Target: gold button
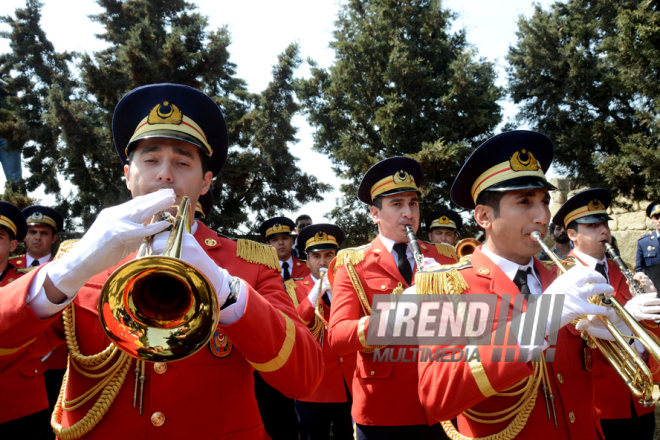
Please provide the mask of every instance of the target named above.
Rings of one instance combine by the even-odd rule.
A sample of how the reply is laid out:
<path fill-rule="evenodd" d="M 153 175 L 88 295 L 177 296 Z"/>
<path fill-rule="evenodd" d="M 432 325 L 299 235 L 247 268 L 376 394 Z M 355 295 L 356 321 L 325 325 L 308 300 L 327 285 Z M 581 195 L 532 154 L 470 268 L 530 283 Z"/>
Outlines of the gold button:
<path fill-rule="evenodd" d="M 14 279 L 13 278 L 9 278 L 8 281 L 8 283 L 10 283 L 14 281 Z"/>
<path fill-rule="evenodd" d="M 158 427 L 162 426 L 165 422 L 165 417 L 163 413 L 159 412 L 154 412 L 151 417 L 151 421 L 154 426 Z"/>
<path fill-rule="evenodd" d="M 386 289 L 386 285 L 381 285 L 381 289 L 385 290 Z"/>
<path fill-rule="evenodd" d="M 340 358 L 340 362 L 343 362 L 343 358 L 341 356 Z"/>
<path fill-rule="evenodd" d="M 217 243 L 217 241 L 209 238 L 205 240 L 205 244 L 208 246 L 215 246 Z"/>
<path fill-rule="evenodd" d="M 299 262 L 297 262 L 296 265 L 299 266 L 302 264 Z"/>
<path fill-rule="evenodd" d="M 561 385 L 562 384 L 564 383 L 564 376 L 560 373 L 558 373 L 557 375 L 557 379 Z"/>
<path fill-rule="evenodd" d="M 158 362 L 160 363 L 155 363 L 153 368 L 154 368 L 155 373 L 159 374 L 164 374 L 167 370 L 168 367 L 166 363 L 162 363 Z"/>
<path fill-rule="evenodd" d="M 16 263 L 18 265 L 22 264 L 22 260 L 17 260 Z"/>
<path fill-rule="evenodd" d="M 38 371 L 36 368 L 34 371 L 35 374 L 39 372 Z"/>
<path fill-rule="evenodd" d="M 373 376 L 375 375 L 375 371 L 371 371 L 370 375 L 371 373 L 371 376 Z"/>
<path fill-rule="evenodd" d="M 380 254 L 381 250 L 377 248 L 373 250 L 373 252 L 378 254 L 379 252 Z"/>
<path fill-rule="evenodd" d="M 576 420 L 575 414 L 571 411 L 570 413 L 569 411 L 569 415 L 568 413 L 570 423 L 575 423 L 575 418 Z"/>

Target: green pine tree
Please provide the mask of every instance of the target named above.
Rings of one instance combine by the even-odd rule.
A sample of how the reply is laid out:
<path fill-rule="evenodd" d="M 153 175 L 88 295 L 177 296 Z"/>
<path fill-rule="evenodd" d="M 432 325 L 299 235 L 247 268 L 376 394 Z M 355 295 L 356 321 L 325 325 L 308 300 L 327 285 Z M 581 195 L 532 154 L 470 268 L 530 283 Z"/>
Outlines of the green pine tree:
<path fill-rule="evenodd" d="M 343 6 L 335 25 L 334 38 L 330 45 L 334 49 L 336 60 L 329 69 L 320 69 L 312 60 L 312 77 L 299 83 L 299 96 L 307 112 L 310 124 L 316 128 L 314 149 L 331 157 L 335 173 L 350 182 L 341 188 L 343 195 L 339 204 L 331 213 L 333 220 L 347 232 L 350 243 L 365 243 L 376 231 L 367 216 L 367 207 L 356 199 L 357 185 L 369 167 L 384 158 L 400 155 L 410 156 L 420 161 L 424 169 L 422 213 L 445 206 L 450 207 L 449 190 L 456 174 L 472 149 L 491 134 L 501 119 L 501 108 L 497 102 L 503 95 L 496 85 L 493 64 L 477 56 L 475 49 L 467 43 L 464 31 L 449 32 L 454 13 L 442 8 L 438 0 L 350 0 Z"/>

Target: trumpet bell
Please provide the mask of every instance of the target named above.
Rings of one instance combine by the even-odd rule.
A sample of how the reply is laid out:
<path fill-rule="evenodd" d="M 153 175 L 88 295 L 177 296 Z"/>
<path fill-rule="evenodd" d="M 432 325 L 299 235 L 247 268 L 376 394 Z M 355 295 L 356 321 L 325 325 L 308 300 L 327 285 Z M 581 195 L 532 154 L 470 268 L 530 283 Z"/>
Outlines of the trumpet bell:
<path fill-rule="evenodd" d="M 473 238 L 466 238 L 461 240 L 455 245 L 455 249 L 457 254 L 460 259 L 465 256 L 470 255 L 482 244 L 480 241 Z"/>

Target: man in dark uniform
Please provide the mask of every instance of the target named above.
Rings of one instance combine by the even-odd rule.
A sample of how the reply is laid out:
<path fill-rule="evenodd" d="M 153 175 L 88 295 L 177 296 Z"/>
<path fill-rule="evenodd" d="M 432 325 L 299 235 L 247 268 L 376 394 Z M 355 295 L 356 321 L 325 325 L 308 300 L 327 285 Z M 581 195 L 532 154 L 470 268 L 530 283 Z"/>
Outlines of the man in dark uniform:
<path fill-rule="evenodd" d="M 39 205 L 34 205 L 24 209 L 22 212 L 26 219 L 28 227 L 27 234 L 24 241 L 27 249 L 27 253 L 11 260 L 16 267 L 25 268 L 36 267 L 51 261 L 52 258 L 51 249 L 57 240 L 59 232 L 63 231 L 63 218 L 57 211 L 51 208 Z"/>
<path fill-rule="evenodd" d="M 260 226 L 259 230 L 266 243 L 274 247 L 277 252 L 281 268 L 281 274 L 284 281 L 294 278 L 303 278 L 308 275 L 310 271 L 305 262 L 298 259 L 292 255 L 293 240 L 291 234 L 295 227 L 294 221 L 286 217 L 273 217 L 263 222 Z"/>
<path fill-rule="evenodd" d="M 447 209 L 434 210 L 425 217 L 425 222 L 428 233 L 429 242 L 434 243 L 445 243 L 454 247 L 460 238 L 459 231 L 461 230 L 463 223 L 461 216 L 455 211 Z"/>
<path fill-rule="evenodd" d="M 61 258 L 39 267 L 2 290 L 0 306 L 0 378 L 29 361 L 66 342 L 71 354 L 64 395 L 54 414 L 52 426 L 60 438 L 235 438 L 261 440 L 267 437 L 254 395 L 253 372 L 258 371 L 263 379 L 292 398 L 302 398 L 314 393 L 323 373 L 322 351 L 301 320 L 282 286 L 277 258 L 272 248 L 254 242 L 224 239 L 198 221 L 182 234 L 181 258 L 197 269 L 209 281 L 218 301 L 217 326 L 208 329 L 213 337 L 185 360 L 171 364 L 159 362 L 146 364 L 116 350 L 116 344 L 126 340 L 114 333 L 112 343 L 100 323 L 98 306 L 101 288 L 119 266 L 134 259 L 143 238 L 154 236 L 154 254 L 162 253 L 168 233 L 161 234 L 170 224 L 166 221 L 149 222 L 160 211 L 174 212 L 185 196 L 194 207 L 200 195 L 205 193 L 226 162 L 229 137 L 223 115 L 214 100 L 195 88 L 174 84 L 155 84 L 137 88 L 120 99 L 113 116 L 113 138 L 133 200 L 103 210 L 80 241 L 60 249 Z M 120 331 L 137 352 L 157 353 L 165 342 L 159 330 L 106 312 L 105 306 L 101 315 L 108 324 L 105 331 Z M 180 338 L 186 328 L 196 321 L 185 319 L 167 329 Z M 139 335 L 132 324 L 141 325 Z"/>
<path fill-rule="evenodd" d="M 655 228 L 653 233 L 645 235 L 638 240 L 636 255 L 636 263 L 635 272 L 644 272 L 653 282 L 656 286 L 660 286 L 660 203 L 652 202 L 646 207 L 646 214 L 651 220 Z"/>

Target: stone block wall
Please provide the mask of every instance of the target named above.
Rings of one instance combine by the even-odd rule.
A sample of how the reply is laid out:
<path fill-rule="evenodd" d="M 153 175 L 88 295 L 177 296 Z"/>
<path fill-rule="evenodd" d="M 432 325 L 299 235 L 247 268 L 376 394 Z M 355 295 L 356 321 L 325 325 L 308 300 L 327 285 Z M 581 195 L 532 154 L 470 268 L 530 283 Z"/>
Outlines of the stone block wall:
<path fill-rule="evenodd" d="M 609 222 L 609 224 L 612 234 L 616 239 L 622 258 L 633 266 L 635 266 L 637 240 L 642 236 L 653 231 L 653 226 L 650 220 L 646 217 L 645 209 L 649 202 L 634 202 L 624 199 L 617 199 L 618 204 L 608 209 L 608 213 L 613 220 Z M 585 190 L 587 188 L 572 189 L 571 180 L 567 178 L 554 178 L 548 180 L 559 189 L 551 192 L 552 200 L 550 208 L 553 216 L 565 201 L 575 194 Z M 549 242 L 550 246 L 552 242 L 550 238 Z"/>

